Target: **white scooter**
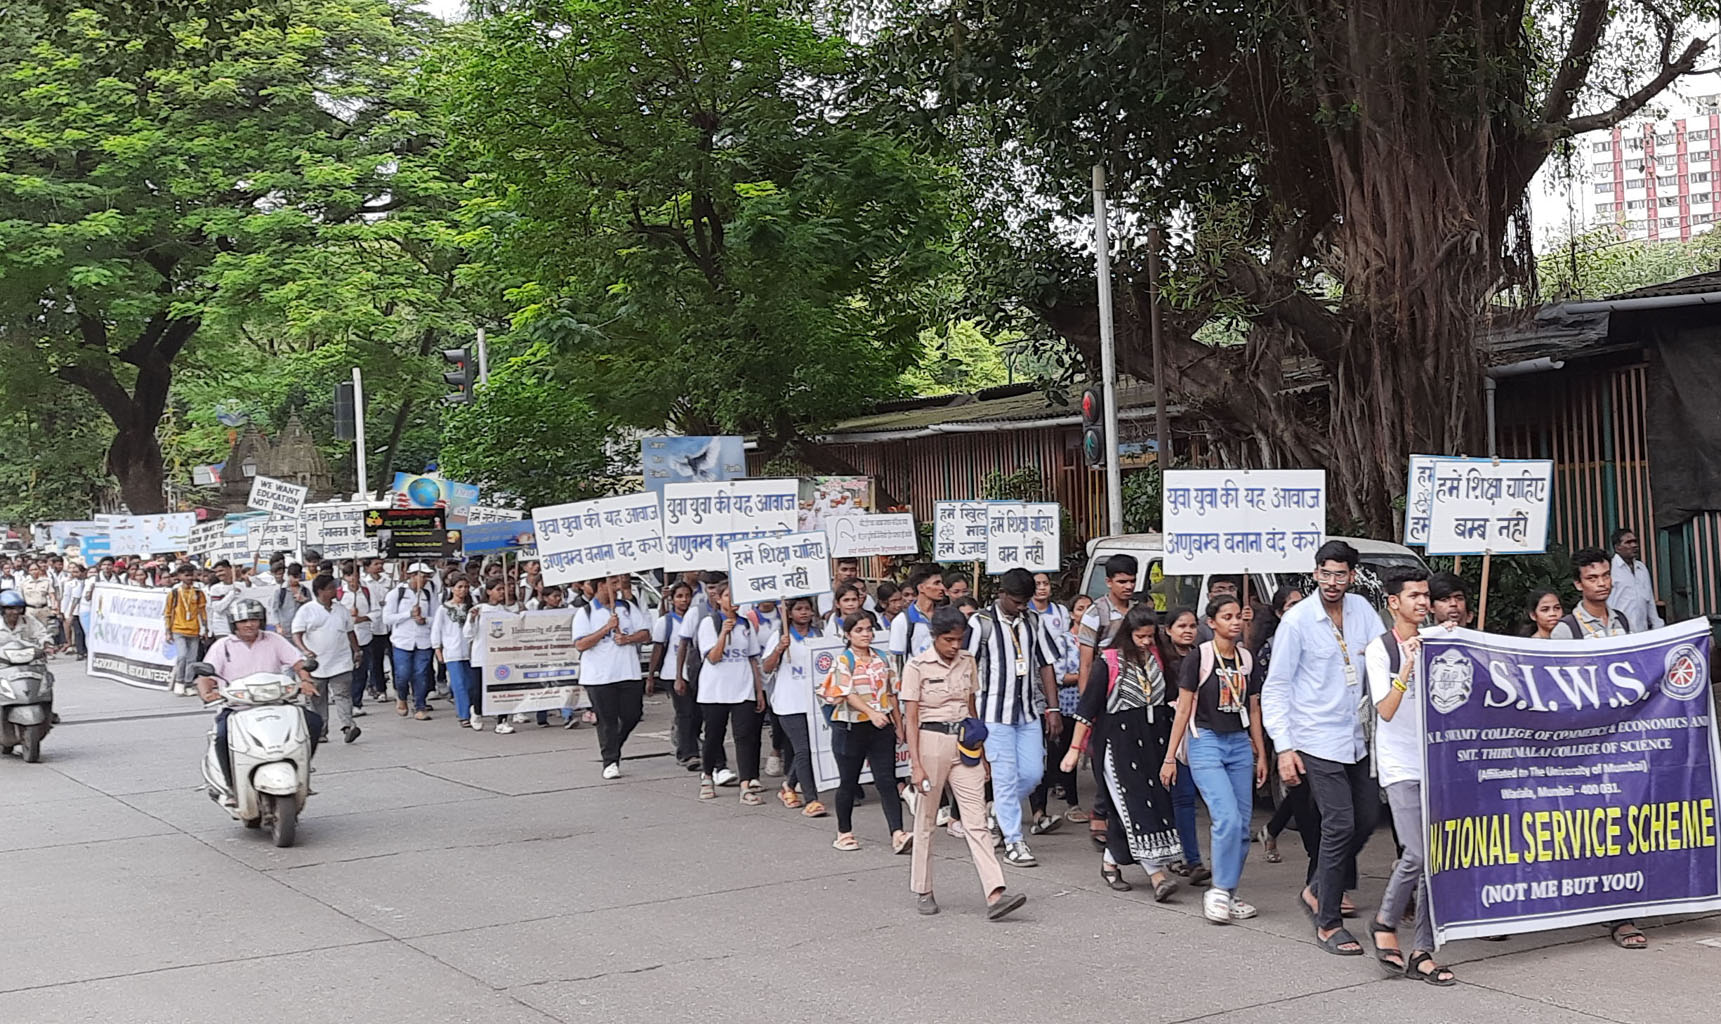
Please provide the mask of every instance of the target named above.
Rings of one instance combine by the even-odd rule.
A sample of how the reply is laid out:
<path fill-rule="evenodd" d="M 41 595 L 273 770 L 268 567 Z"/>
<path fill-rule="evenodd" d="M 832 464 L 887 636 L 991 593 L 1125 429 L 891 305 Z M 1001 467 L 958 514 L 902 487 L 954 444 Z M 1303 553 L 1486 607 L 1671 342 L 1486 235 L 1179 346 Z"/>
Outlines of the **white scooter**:
<path fill-rule="evenodd" d="M 39 763 L 41 743 L 53 726 L 51 707 L 55 679 L 47 667 L 44 649 L 39 646 L 13 641 L 0 648 L 0 752 L 9 753 L 19 746 L 24 762 Z"/>
<path fill-rule="evenodd" d="M 290 847 L 294 843 L 297 819 L 309 795 L 311 740 L 302 703 L 298 700 L 301 685 L 292 672 L 251 674 L 231 681 L 217 680 L 220 700 L 210 702 L 211 708 L 232 707 L 227 723 L 228 741 L 235 786 L 229 788 L 216 753 L 215 730 L 212 726 L 201 770 L 208 795 L 247 828 L 269 827 L 275 847 Z M 213 667 L 204 662 L 193 666 L 194 675 L 215 677 Z M 306 659 L 307 670 L 315 666 L 311 659 Z"/>

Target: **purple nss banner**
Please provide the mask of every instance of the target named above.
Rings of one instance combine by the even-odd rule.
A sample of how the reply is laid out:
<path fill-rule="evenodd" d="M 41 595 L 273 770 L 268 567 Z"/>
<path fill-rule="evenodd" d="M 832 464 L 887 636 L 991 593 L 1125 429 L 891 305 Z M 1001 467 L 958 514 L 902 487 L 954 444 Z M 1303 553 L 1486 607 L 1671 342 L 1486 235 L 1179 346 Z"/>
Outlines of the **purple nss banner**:
<path fill-rule="evenodd" d="M 1658 915 L 1721 909 L 1721 849 L 1717 843 L 1718 751 L 1709 680 L 1710 624 L 1700 619 L 1624 637 L 1556 641 L 1505 637 L 1465 630 L 1425 629 L 1422 644 L 1424 805 L 1431 909 L 1437 942 Z"/>

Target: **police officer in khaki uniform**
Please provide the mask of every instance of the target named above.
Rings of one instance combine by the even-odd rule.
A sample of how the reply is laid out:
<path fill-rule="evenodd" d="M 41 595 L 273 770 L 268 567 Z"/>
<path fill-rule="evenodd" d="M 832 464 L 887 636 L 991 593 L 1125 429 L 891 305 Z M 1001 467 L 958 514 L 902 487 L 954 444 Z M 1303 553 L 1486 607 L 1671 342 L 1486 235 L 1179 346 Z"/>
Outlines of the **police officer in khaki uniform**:
<path fill-rule="evenodd" d="M 909 660 L 905 666 L 899 696 L 904 708 L 914 787 L 923 795 L 940 792 L 948 783 L 956 799 L 969 849 L 988 902 L 987 918 L 998 920 L 1025 904 L 1026 895 L 1006 893 L 1003 875 L 986 822 L 984 792 L 987 769 L 981 756 L 977 737 L 983 737 L 984 727 L 975 715 L 974 699 L 978 689 L 978 666 L 973 656 L 962 649 L 967 623 L 962 611 L 947 607 L 936 612 L 931 619 L 932 646 Z M 917 894 L 918 911 L 926 916 L 939 912 L 931 886 L 931 845 L 937 814 L 937 799 L 920 799 L 915 817 L 910 888 Z"/>

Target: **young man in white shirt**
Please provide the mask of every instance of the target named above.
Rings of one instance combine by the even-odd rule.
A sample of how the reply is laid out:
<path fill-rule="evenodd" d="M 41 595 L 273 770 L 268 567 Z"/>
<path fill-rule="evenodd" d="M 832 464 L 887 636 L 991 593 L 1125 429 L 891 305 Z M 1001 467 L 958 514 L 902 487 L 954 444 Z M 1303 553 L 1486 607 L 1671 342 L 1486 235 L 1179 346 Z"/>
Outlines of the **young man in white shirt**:
<path fill-rule="evenodd" d="M 911 571 L 905 585 L 915 593 L 915 599 L 891 624 L 887 648 L 899 677 L 908 660 L 930 648 L 932 644 L 931 620 L 940 600 L 945 597 L 942 571 L 938 565 L 926 565 Z"/>
<path fill-rule="evenodd" d="M 367 673 L 367 684 L 371 698 L 380 701 L 386 699 L 388 680 L 387 676 L 392 670 L 392 649 L 389 627 L 383 615 L 385 602 L 395 582 L 386 570 L 386 562 L 380 557 L 365 559 L 365 566 L 360 581 L 370 599 L 373 610 L 371 626 L 373 641 L 369 651 L 370 667 Z"/>
<path fill-rule="evenodd" d="M 1631 632 L 1636 633 L 1662 627 L 1665 623 L 1657 608 L 1655 587 L 1647 566 L 1641 559 L 1640 541 L 1635 531 L 1625 528 L 1614 529 L 1610 542 L 1615 554 L 1611 561 L 1612 589 L 1606 604 L 1624 615 Z"/>
<path fill-rule="evenodd" d="M 317 690 L 314 705 L 325 730 L 331 698 L 342 723 L 344 741 L 351 744 L 361 733 L 354 720 L 351 693 L 354 665 L 360 649 L 347 608 L 336 600 L 339 585 L 333 576 L 322 575 L 315 578 L 312 587 L 312 600 L 299 607 L 289 628 L 295 645 L 316 659 L 316 667 L 310 671 Z"/>
<path fill-rule="evenodd" d="M 1421 797 L 1422 778 L 1421 747 L 1424 724 L 1419 673 L 1420 629 L 1430 610 L 1428 572 L 1420 567 L 1397 567 L 1386 570 L 1382 584 L 1394 621 L 1391 629 L 1370 641 L 1364 652 L 1370 697 L 1378 719 L 1374 729 L 1373 759 L 1380 783 L 1386 793 L 1397 834 L 1403 845 L 1370 930 L 1378 961 L 1391 972 L 1405 972 L 1442 988 L 1456 983 L 1452 972 L 1432 960 L 1435 949 L 1425 868 L 1426 856 Z M 1417 912 L 1414 944 L 1408 962 L 1397 940 L 1397 927 L 1413 897 Z"/>
<path fill-rule="evenodd" d="M 431 720 L 428 704 L 432 657 L 431 626 L 437 603 L 427 584 L 431 568 L 424 562 L 415 562 L 408 568 L 407 581 L 390 590 L 384 604 L 383 621 L 388 625 L 393 652 L 393 669 L 397 700 L 397 714 L 407 716 L 409 692 L 413 703 L 412 713 L 417 721 Z"/>
<path fill-rule="evenodd" d="M 575 646 L 581 653 L 579 679 L 595 710 L 604 780 L 619 779 L 623 745 L 643 716 L 643 687 L 638 646 L 650 639 L 649 625 L 631 603 L 617 599 L 617 589 L 626 577 L 612 576 L 599 580 L 592 602 L 575 614 L 572 627 Z"/>

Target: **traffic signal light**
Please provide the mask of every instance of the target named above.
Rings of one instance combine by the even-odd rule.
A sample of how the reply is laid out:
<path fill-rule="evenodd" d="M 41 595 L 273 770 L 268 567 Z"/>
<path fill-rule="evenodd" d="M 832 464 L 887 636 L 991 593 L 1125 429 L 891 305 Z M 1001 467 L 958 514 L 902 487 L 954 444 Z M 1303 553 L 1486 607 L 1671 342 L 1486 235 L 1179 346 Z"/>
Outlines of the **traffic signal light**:
<path fill-rule="evenodd" d="M 348 382 L 336 384 L 334 399 L 334 430 L 337 440 L 356 440 L 356 407 L 353 383 Z"/>
<path fill-rule="evenodd" d="M 1083 391 L 1081 399 L 1082 451 L 1086 464 L 1092 468 L 1104 468 L 1107 463 L 1106 438 L 1105 430 L 1106 420 L 1103 392 L 1098 388 L 1088 388 Z"/>
<path fill-rule="evenodd" d="M 455 389 L 445 396 L 444 404 L 468 404 L 474 399 L 474 372 L 468 348 L 442 349 L 442 357 L 455 368 L 443 373 L 444 381 Z"/>

